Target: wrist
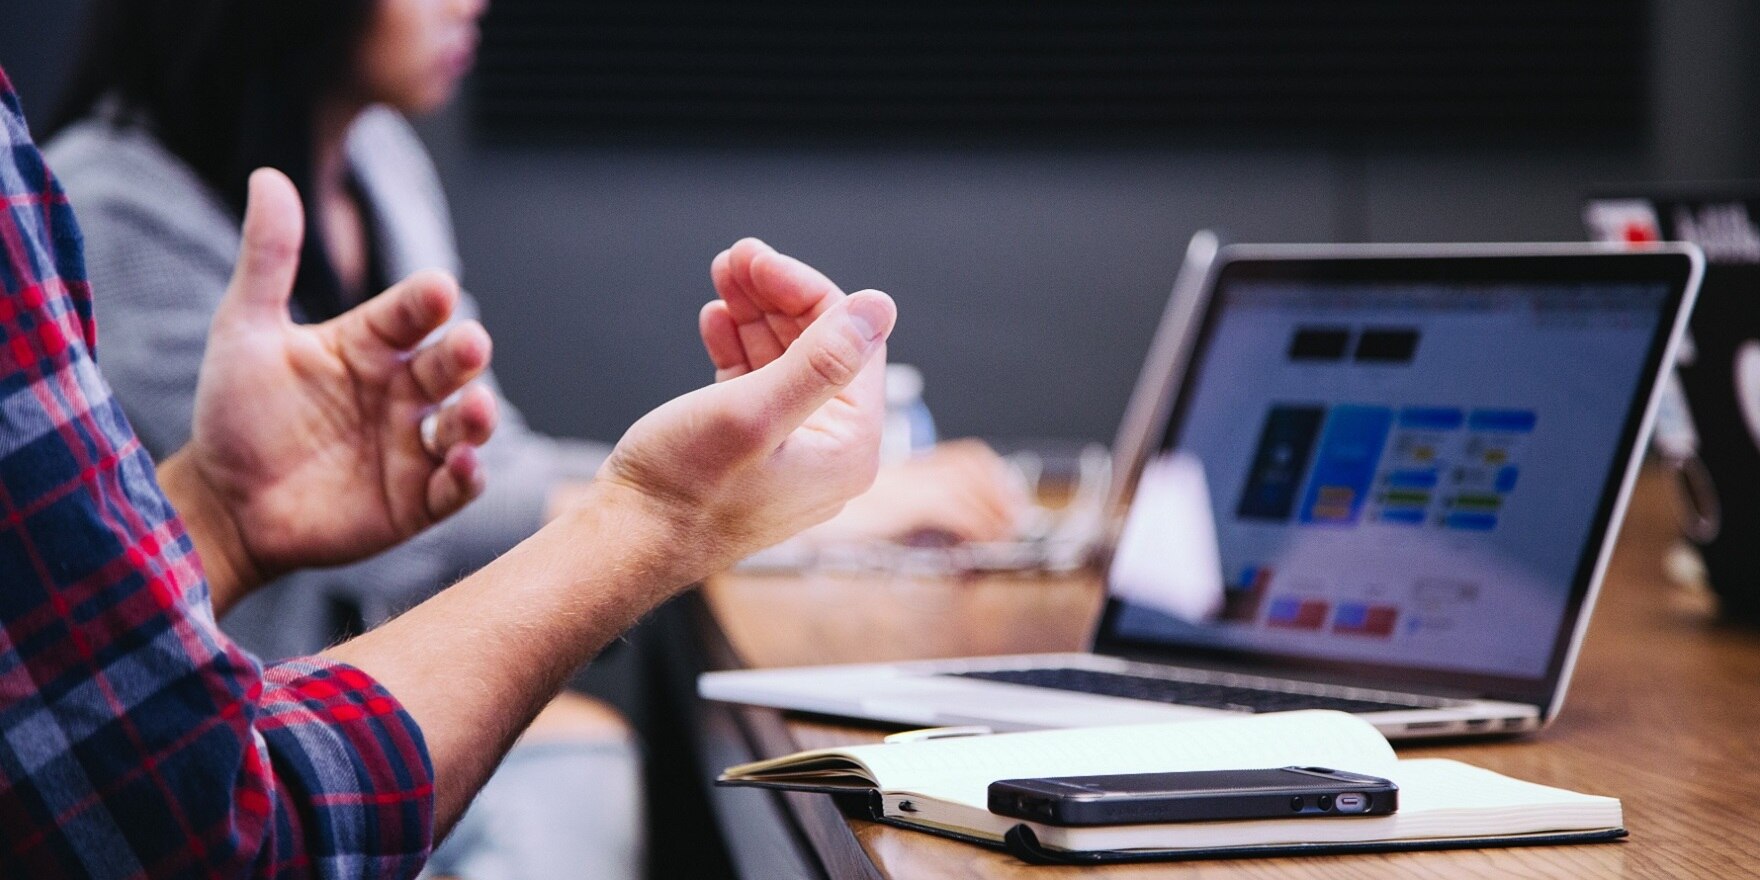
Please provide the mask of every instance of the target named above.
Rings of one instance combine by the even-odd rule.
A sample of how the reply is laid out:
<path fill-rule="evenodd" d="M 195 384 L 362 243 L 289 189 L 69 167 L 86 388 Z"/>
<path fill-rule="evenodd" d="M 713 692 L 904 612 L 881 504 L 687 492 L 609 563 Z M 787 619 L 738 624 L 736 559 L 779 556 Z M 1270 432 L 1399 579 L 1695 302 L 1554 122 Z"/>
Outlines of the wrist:
<path fill-rule="evenodd" d="M 692 512 L 622 481 L 602 476 L 595 479 L 578 494 L 577 502 L 561 513 L 556 524 L 573 535 L 596 534 L 615 537 L 604 543 L 615 547 L 617 567 L 622 571 L 643 574 L 659 588 L 674 594 L 694 584 L 710 573 L 719 538 L 698 522 Z"/>
<path fill-rule="evenodd" d="M 250 554 L 242 532 L 227 502 L 204 476 L 186 447 L 165 460 L 158 469 L 158 478 L 162 489 L 178 512 L 195 547 L 209 585 L 216 612 L 220 613 L 270 576 Z"/>

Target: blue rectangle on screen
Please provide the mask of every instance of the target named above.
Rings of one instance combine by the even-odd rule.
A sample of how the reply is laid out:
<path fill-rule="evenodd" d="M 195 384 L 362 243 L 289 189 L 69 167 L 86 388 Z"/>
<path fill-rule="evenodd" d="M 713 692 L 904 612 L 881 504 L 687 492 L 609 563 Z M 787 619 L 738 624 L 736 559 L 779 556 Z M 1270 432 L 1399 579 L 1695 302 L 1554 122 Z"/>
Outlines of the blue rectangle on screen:
<path fill-rule="evenodd" d="M 1448 515 L 1445 520 L 1445 525 L 1449 528 L 1472 531 L 1489 531 L 1495 528 L 1498 520 L 1496 515 L 1479 513 L 1456 512 Z"/>
<path fill-rule="evenodd" d="M 1432 489 L 1438 485 L 1439 473 L 1437 469 L 1409 469 L 1392 471 L 1385 477 L 1385 482 L 1388 487 L 1398 489 Z"/>
<path fill-rule="evenodd" d="M 1495 490 L 1501 493 L 1508 493 L 1513 491 L 1516 485 L 1520 469 L 1515 465 L 1507 465 L 1499 470 L 1495 479 Z"/>
<path fill-rule="evenodd" d="M 1404 525 L 1417 525 L 1422 524 L 1425 514 L 1424 508 L 1391 508 L 1382 510 L 1378 516 L 1381 521 Z"/>
<path fill-rule="evenodd" d="M 1305 497 L 1300 509 L 1300 522 L 1346 526 L 1357 520 L 1374 478 L 1393 419 L 1392 409 L 1385 407 L 1342 405 L 1334 408 L 1327 418 Z"/>
<path fill-rule="evenodd" d="M 1272 407 L 1262 428 L 1256 452 L 1237 506 L 1237 516 L 1248 519 L 1287 521 L 1295 507 L 1326 412 L 1323 407 L 1312 405 L 1278 405 Z"/>
<path fill-rule="evenodd" d="M 1400 411 L 1398 423 L 1401 428 L 1428 430 L 1450 430 L 1460 427 L 1464 420 L 1464 413 L 1459 408 L 1436 407 L 1407 407 Z"/>
<path fill-rule="evenodd" d="M 1351 628 L 1361 628 L 1367 623 L 1367 606 L 1355 603 L 1342 603 L 1336 608 L 1333 625 Z"/>
<path fill-rule="evenodd" d="M 1513 432 L 1530 432 L 1534 429 L 1537 419 L 1536 414 L 1530 410 L 1509 410 L 1487 409 L 1473 411 L 1469 418 L 1469 427 L 1474 430 Z"/>
<path fill-rule="evenodd" d="M 1299 618 L 1301 603 L 1298 599 L 1287 597 L 1282 597 L 1273 600 L 1268 609 L 1267 617 L 1269 621 L 1286 623 L 1293 622 Z"/>
<path fill-rule="evenodd" d="M 1260 570 L 1259 566 L 1251 565 L 1242 569 L 1238 583 L 1230 586 L 1231 589 L 1244 590 L 1251 590 L 1257 585 Z"/>

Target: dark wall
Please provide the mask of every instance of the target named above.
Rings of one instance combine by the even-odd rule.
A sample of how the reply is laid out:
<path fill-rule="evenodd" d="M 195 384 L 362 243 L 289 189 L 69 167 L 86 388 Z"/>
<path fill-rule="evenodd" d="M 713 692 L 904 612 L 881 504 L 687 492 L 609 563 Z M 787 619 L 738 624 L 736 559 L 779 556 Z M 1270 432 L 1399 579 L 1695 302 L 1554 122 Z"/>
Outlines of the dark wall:
<path fill-rule="evenodd" d="M 695 311 L 710 295 L 706 266 L 716 251 L 743 234 L 759 236 L 816 264 L 848 287 L 876 286 L 895 295 L 903 308 L 893 356 L 925 367 L 929 401 L 946 432 L 997 437 L 1110 438 L 1186 238 L 1200 226 L 1218 227 L 1237 240 L 1532 240 L 1580 238 L 1579 205 L 1584 192 L 1607 181 L 1760 177 L 1755 60 L 1760 11 L 1745 0 L 1657 3 L 1650 135 L 1625 142 L 1463 149 L 1442 145 L 1339 149 L 1192 143 L 1103 149 L 911 148 L 725 146 L 706 130 L 699 145 L 544 148 L 483 145 L 469 135 L 462 106 L 422 124 L 448 184 L 470 287 L 497 339 L 496 367 L 510 394 L 535 424 L 549 431 L 610 439 L 648 408 L 705 380 L 709 372 L 695 338 Z M 0 57 L 38 113 L 47 107 L 76 3 L 14 3 L 0 4 Z"/>
<path fill-rule="evenodd" d="M 694 339 L 695 310 L 709 296 L 708 259 L 740 235 L 757 235 L 812 262 L 848 288 L 879 287 L 898 297 L 902 315 L 892 355 L 927 371 L 927 397 L 945 431 L 1001 437 L 1042 436 L 1110 438 L 1187 239 L 1200 226 L 1215 226 L 1238 240 L 1274 241 L 1577 238 L 1580 194 L 1591 181 L 1643 177 L 1644 152 L 1628 148 L 1578 156 L 1332 155 L 1319 151 L 1146 149 L 1088 152 L 782 152 L 712 148 L 659 151 L 604 147 L 561 154 L 507 149 L 469 151 L 448 159 L 470 287 L 479 294 L 499 339 L 498 368 L 514 388 L 548 388 L 568 404 L 531 412 L 548 429 L 610 436 L 645 408 L 702 380 L 707 371 Z"/>
<path fill-rule="evenodd" d="M 61 86 L 80 22 L 85 0 L 0 0 L 0 63 L 20 96 L 29 119 L 46 116 Z"/>

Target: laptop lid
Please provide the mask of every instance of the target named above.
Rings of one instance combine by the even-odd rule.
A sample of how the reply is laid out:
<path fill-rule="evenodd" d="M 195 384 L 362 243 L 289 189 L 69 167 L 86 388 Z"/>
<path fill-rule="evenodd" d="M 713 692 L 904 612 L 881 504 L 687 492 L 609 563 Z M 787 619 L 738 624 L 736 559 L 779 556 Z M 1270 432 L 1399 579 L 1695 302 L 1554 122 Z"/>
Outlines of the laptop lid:
<path fill-rule="evenodd" d="M 1560 698 L 1637 469 L 1663 364 L 1673 356 L 1703 262 L 1691 246 L 1662 246 L 1639 254 L 1583 245 L 1545 246 L 1230 246 L 1219 252 L 1190 326 L 1185 356 L 1169 366 L 1184 372 L 1154 455 L 1143 466 L 1108 573 L 1108 599 L 1095 650 L 1166 662 L 1212 662 L 1264 672 L 1533 703 L 1550 715 Z"/>
<path fill-rule="evenodd" d="M 1128 502 L 1142 468 L 1164 435 L 1168 412 L 1178 387 L 1190 340 L 1190 327 L 1206 297 L 1210 272 L 1222 242 L 1216 232 L 1206 229 L 1195 232 L 1188 246 L 1112 445 L 1112 479 L 1103 508 L 1109 526 L 1115 530 L 1128 510 Z M 1108 536 L 1116 541 L 1115 531 Z"/>

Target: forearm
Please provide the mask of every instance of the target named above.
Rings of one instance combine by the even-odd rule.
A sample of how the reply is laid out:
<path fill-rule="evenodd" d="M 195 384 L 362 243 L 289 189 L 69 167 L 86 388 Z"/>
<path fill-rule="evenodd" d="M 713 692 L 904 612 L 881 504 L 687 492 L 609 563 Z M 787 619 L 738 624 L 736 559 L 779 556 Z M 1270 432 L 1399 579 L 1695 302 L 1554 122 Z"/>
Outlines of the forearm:
<path fill-rule="evenodd" d="M 599 485 L 588 503 L 568 512 L 489 566 L 381 627 L 326 653 L 364 670 L 395 695 L 422 728 L 435 771 L 437 830 L 449 829 L 514 740 L 572 672 L 647 612 L 688 584 L 694 575 L 673 565 L 676 535 L 626 490 Z"/>
<path fill-rule="evenodd" d="M 202 478 L 187 449 L 174 454 L 158 465 L 157 474 L 162 490 L 180 515 L 194 543 L 209 585 L 211 602 L 216 617 L 223 616 L 230 607 L 264 582 L 266 576 L 250 558 L 234 521 L 223 502 Z"/>

